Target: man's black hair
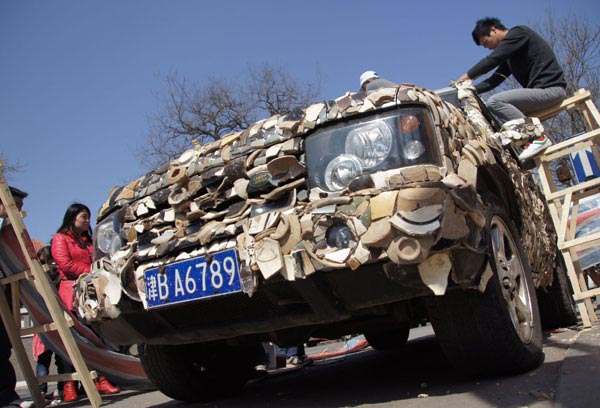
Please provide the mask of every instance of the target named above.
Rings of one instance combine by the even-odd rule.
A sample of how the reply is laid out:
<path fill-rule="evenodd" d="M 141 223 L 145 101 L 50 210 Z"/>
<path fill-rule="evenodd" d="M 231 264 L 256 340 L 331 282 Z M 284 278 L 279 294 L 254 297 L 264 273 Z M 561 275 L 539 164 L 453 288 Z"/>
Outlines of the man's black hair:
<path fill-rule="evenodd" d="M 508 30 L 501 22 L 498 18 L 491 17 L 487 17 L 477 21 L 474 29 L 472 32 L 472 37 L 475 43 L 479 46 L 481 37 L 490 35 L 491 28 L 494 27 L 500 30 Z"/>
<path fill-rule="evenodd" d="M 13 197 L 13 199 L 19 198 L 23 199 L 27 197 L 28 195 L 29 194 L 15 187 L 9 186 L 9 189 Z M 2 204 L 2 200 L 0 198 L 0 204 Z"/>
<path fill-rule="evenodd" d="M 28 196 L 28 193 L 25 192 L 15 187 L 11 186 L 9 186 L 9 189 L 14 198 L 17 197 L 24 198 Z"/>

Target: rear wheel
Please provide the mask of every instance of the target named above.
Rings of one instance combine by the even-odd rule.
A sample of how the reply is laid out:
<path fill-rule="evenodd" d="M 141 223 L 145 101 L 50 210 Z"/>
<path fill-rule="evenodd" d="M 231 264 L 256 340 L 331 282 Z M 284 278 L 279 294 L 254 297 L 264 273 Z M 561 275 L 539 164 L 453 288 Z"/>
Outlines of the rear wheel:
<path fill-rule="evenodd" d="M 404 326 L 400 327 L 396 327 L 385 330 L 374 330 L 365 332 L 364 335 L 370 346 L 376 350 L 385 350 L 399 348 L 405 345 L 408 339 L 410 330 L 409 326 Z"/>
<path fill-rule="evenodd" d="M 189 344 L 173 346 L 167 345 L 144 345 L 140 347 L 140 359 L 143 367 L 148 377 L 158 388 L 161 392 L 173 399 L 190 402 L 206 401 L 236 393 L 241 389 L 252 375 L 255 359 L 255 353 L 254 348 L 246 348 L 218 345 Z"/>
<path fill-rule="evenodd" d="M 495 203 L 489 210 L 487 228 L 489 235 L 488 257 L 493 273 L 484 293 L 472 291 L 458 292 L 451 292 L 441 297 L 432 297 L 427 299 L 427 306 L 431 321 L 439 341 L 445 353 L 454 366 L 471 375 L 498 375 L 524 372 L 537 367 L 543 360 L 541 327 L 536 295 L 531 277 L 528 260 L 524 252 L 514 225 L 501 206 Z"/>
<path fill-rule="evenodd" d="M 539 308 L 541 316 L 542 328 L 545 330 L 576 325 L 578 321 L 576 307 L 572 294 L 571 286 L 567 276 L 566 266 L 562 256 L 559 252 L 556 257 L 556 267 L 553 273 L 553 281 L 551 286 L 547 288 L 539 288 L 537 292 Z"/>

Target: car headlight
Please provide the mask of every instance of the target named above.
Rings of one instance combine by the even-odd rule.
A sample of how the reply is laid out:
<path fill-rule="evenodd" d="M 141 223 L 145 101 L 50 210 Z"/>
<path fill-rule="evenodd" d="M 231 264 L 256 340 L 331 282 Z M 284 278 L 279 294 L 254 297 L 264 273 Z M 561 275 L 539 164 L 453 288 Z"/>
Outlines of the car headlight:
<path fill-rule="evenodd" d="M 439 164 L 439 156 L 431 112 L 426 107 L 402 106 L 378 114 L 335 124 L 316 131 L 306 139 L 306 151 L 307 169 L 310 187 L 318 187 L 327 191 L 339 191 L 349 186 L 353 180 L 362 175 L 390 169 L 421 164 Z"/>
<path fill-rule="evenodd" d="M 346 186 L 356 177 L 362 173 L 363 163 L 358 157 L 351 155 L 343 154 L 330 161 L 325 170 L 325 183 L 329 190 L 334 191 L 343 189 Z"/>
<path fill-rule="evenodd" d="M 351 130 L 348 134 L 346 141 L 345 150 L 349 155 L 353 155 L 360 159 L 366 168 L 371 168 L 376 166 L 382 162 L 388 155 L 392 147 L 392 132 L 386 122 L 382 121 L 378 121 Z"/>
<path fill-rule="evenodd" d="M 404 145 L 402 149 L 404 157 L 408 160 L 414 160 L 422 156 L 425 152 L 425 147 L 421 141 L 417 140 L 411 140 Z"/>
<path fill-rule="evenodd" d="M 115 213 L 114 214 L 101 222 L 97 227 L 94 235 L 95 259 L 105 256 L 111 257 L 121 248 L 122 244 L 118 231 L 119 224 Z"/>

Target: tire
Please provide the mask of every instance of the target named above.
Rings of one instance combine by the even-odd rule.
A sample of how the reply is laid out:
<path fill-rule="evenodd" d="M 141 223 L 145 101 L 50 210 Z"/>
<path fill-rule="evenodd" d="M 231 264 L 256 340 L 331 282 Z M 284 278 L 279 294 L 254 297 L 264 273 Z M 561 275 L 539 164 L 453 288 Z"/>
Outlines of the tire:
<path fill-rule="evenodd" d="M 140 350 L 140 357 L 141 363 L 148 377 L 158 388 L 161 392 L 173 399 L 189 402 L 207 401 L 239 392 L 252 375 L 255 361 L 255 348 L 239 348 L 198 344 L 173 346 L 163 345 L 141 345 Z"/>
<path fill-rule="evenodd" d="M 543 360 L 541 325 L 536 295 L 531 277 L 528 260 L 524 252 L 514 225 L 502 207 L 497 204 L 492 204 L 487 215 L 488 257 L 493 273 L 487 284 L 485 292 L 471 291 L 454 291 L 440 297 L 430 297 L 425 300 L 431 322 L 439 342 L 446 356 L 456 368 L 472 376 L 491 376 L 521 373 L 539 366 Z"/>
<path fill-rule="evenodd" d="M 399 348 L 404 346 L 408 339 L 410 329 L 408 325 L 396 328 L 392 328 L 388 330 L 372 331 L 365 332 L 364 335 L 370 346 L 374 349 L 379 351 Z"/>
<path fill-rule="evenodd" d="M 546 288 L 539 288 L 537 292 L 539 306 L 541 317 L 541 322 L 543 330 L 547 330 L 576 325 L 578 321 L 576 306 L 572 295 L 572 291 L 570 283 L 567 277 L 566 267 L 562 256 L 559 252 L 556 257 L 556 267 L 553 273 L 553 281 L 551 286 Z"/>

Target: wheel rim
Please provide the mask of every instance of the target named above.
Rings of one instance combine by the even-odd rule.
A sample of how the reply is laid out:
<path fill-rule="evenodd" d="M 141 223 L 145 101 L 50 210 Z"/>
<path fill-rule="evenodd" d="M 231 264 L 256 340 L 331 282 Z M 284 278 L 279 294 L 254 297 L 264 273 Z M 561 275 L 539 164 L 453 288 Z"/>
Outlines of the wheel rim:
<path fill-rule="evenodd" d="M 491 241 L 493 254 L 501 290 L 513 325 L 522 342 L 527 343 L 531 341 L 533 334 L 533 321 L 532 302 L 522 259 L 516 243 L 510 230 L 504 222 L 499 216 L 493 216 L 491 224 Z"/>

